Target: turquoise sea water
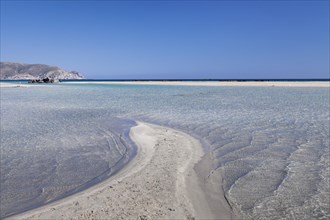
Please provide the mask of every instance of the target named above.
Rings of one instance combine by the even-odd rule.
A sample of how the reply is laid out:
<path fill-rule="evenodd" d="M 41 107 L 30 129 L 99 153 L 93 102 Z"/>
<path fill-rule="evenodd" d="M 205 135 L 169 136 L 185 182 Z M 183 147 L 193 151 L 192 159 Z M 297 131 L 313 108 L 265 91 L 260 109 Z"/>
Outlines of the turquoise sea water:
<path fill-rule="evenodd" d="M 222 171 L 224 179 L 223 185 L 227 198 L 246 218 L 259 219 L 330 219 L 330 186 L 329 119 L 330 99 L 329 88 L 242 87 L 151 86 L 135 85 L 81 85 L 60 84 L 56 85 L 38 85 L 27 88 L 11 88 L 1 89 L 1 217 L 40 205 L 89 186 L 106 178 L 121 167 L 135 153 L 127 134 L 136 120 L 144 121 L 179 129 L 201 140 L 207 153 L 213 158 L 213 171 Z"/>

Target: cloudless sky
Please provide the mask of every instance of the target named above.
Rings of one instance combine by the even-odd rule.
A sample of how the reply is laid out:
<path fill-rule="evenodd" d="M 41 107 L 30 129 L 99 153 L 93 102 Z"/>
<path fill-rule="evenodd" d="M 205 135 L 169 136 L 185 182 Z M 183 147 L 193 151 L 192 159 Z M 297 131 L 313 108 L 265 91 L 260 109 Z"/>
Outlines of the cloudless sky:
<path fill-rule="evenodd" d="M 1 1 L 1 62 L 37 63 L 58 66 L 70 71 L 75 70 L 90 78 L 112 79 L 171 78 L 194 78 L 211 79 L 246 78 L 329 78 L 329 1 L 289 1 L 149 1 Z"/>

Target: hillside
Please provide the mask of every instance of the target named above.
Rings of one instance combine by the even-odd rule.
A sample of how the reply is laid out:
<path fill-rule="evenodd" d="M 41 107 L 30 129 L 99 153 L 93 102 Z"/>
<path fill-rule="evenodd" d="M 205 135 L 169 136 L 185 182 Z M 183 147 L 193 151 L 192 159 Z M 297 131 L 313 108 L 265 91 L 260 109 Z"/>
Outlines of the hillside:
<path fill-rule="evenodd" d="M 77 72 L 75 71 L 68 72 L 58 67 L 45 65 L 41 64 L 26 64 L 7 62 L 0 62 L 0 80 L 12 80 L 41 79 L 45 78 L 62 79 L 84 79 L 84 77 Z"/>

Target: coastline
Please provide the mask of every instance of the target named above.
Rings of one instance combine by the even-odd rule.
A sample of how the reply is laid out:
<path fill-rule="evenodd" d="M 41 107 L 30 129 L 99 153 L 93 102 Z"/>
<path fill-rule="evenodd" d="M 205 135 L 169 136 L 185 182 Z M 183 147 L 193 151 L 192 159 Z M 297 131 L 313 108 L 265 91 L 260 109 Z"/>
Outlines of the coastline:
<path fill-rule="evenodd" d="M 194 219 L 192 218 L 223 219 L 233 218 L 230 208 L 226 204 L 225 199 L 213 208 L 207 204 L 212 203 L 205 192 L 203 181 L 197 173 L 202 169 L 195 169 L 195 165 L 200 161 L 203 154 L 203 150 L 201 145 L 197 140 L 186 134 L 176 130 L 140 122 L 130 130 L 130 138 L 135 142 L 138 147 L 137 156 L 120 171 L 112 177 L 84 191 L 45 206 L 14 216 L 7 219 L 70 219 L 74 218 L 91 219 L 127 218 L 146 219 L 156 219 L 165 218 L 169 219 L 178 218 Z M 212 186 L 220 188 L 221 181 Z M 217 199 L 222 200 L 221 195 Z"/>
<path fill-rule="evenodd" d="M 213 86 L 234 87 L 238 86 L 253 87 L 323 87 L 330 88 L 330 81 L 322 81 L 300 82 L 294 82 L 264 81 L 208 81 L 76 81 L 74 82 L 60 82 L 66 84 L 98 84 L 121 85 L 152 85 L 175 86 Z"/>
<path fill-rule="evenodd" d="M 296 82 L 286 81 L 288 82 L 282 81 L 140 81 L 83 81 L 61 82 L 60 84 L 84 84 L 117 85 L 148 85 L 171 86 L 209 86 L 230 87 L 315 87 L 330 88 L 330 81 L 322 81 Z M 10 82 L 6 83 L 0 82 L 0 88 L 8 88 L 25 87 L 29 87 L 32 85 L 24 84 L 19 84 Z"/>

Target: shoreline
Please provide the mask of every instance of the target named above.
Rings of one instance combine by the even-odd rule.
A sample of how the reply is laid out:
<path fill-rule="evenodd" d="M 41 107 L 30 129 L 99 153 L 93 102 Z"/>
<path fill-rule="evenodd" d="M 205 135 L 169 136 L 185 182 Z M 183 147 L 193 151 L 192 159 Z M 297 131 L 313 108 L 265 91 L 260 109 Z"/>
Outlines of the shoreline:
<path fill-rule="evenodd" d="M 73 84 L 71 85 L 82 84 L 117 85 L 148 85 L 169 86 L 203 86 L 226 87 L 311 87 L 330 88 L 330 81 L 322 81 L 298 82 L 266 81 L 74 81 L 72 82 L 61 82 L 58 84 Z M 26 88 L 24 87 L 36 86 L 34 85 L 22 84 L 12 83 L 10 82 L 6 83 L 0 82 L 0 88 L 12 88 L 21 87 Z"/>
<path fill-rule="evenodd" d="M 27 84 L 9 83 L 6 83 L 0 82 L 0 86 L 1 90 L 3 88 L 25 88 L 31 86 Z"/>
<path fill-rule="evenodd" d="M 73 218 L 92 219 L 126 218 L 147 219 L 164 219 L 183 218 L 190 219 L 197 218 L 218 219 L 220 218 L 225 219 L 232 218 L 232 214 L 229 206 L 226 206 L 225 198 L 219 197 L 220 205 L 216 207 L 208 206 L 213 202 L 208 199 L 209 196 L 201 178 L 199 174 L 200 169 L 195 169 L 203 154 L 203 150 L 200 142 L 185 133 L 169 128 L 138 122 L 137 126 L 131 128 L 130 137 L 138 147 L 136 156 L 125 167 L 112 177 L 88 189 L 58 201 L 18 215 L 9 217 L 8 219 L 69 219 Z M 213 187 L 219 188 L 221 182 L 213 183 Z"/>
<path fill-rule="evenodd" d="M 152 85 L 175 86 L 212 86 L 235 87 L 239 86 L 246 87 L 323 87 L 330 88 L 330 81 L 322 81 L 300 82 L 290 82 L 268 81 L 241 81 L 243 82 L 235 81 L 198 81 L 200 82 L 194 81 L 102 81 L 79 81 L 73 82 L 60 82 L 66 84 L 100 84 L 107 85 L 105 84 L 114 85 Z"/>

